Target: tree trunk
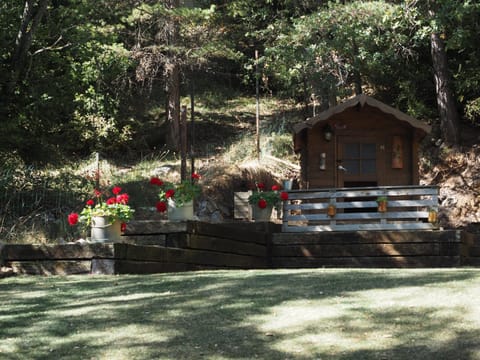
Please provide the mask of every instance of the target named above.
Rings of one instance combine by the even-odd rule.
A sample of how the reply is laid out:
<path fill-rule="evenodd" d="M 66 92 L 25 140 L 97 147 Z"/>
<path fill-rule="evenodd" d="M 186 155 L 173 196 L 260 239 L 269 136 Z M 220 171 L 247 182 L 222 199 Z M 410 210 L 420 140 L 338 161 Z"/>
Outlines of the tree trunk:
<path fill-rule="evenodd" d="M 20 22 L 20 26 L 15 41 L 15 45 L 10 60 L 9 72 L 4 87 L 0 86 L 0 124 L 1 122 L 0 137 L 3 139 L 0 148 L 10 150 L 18 146 L 18 144 L 22 139 L 21 129 L 18 125 L 18 120 L 15 116 L 15 91 L 24 74 L 30 49 L 34 35 L 46 11 L 49 0 L 26 0 L 24 4 L 24 10 Z"/>
<path fill-rule="evenodd" d="M 450 78 L 448 68 L 448 62 L 444 44 L 438 33 L 435 32 L 431 34 L 431 53 L 434 72 L 434 77 L 436 89 L 437 104 L 439 113 L 440 123 L 440 127 L 442 138 L 447 145 L 458 145 L 460 142 L 460 132 L 459 127 L 460 121 L 455 100 L 450 85 Z"/>
<path fill-rule="evenodd" d="M 362 94 L 362 84 L 361 75 L 359 67 L 360 67 L 358 59 L 358 47 L 355 40 L 353 38 L 352 42 L 353 52 L 353 65 L 354 63 L 353 75 L 354 87 L 355 95 L 359 95 Z"/>
<path fill-rule="evenodd" d="M 175 151 L 180 151 L 181 146 L 180 141 L 180 69 L 174 52 L 170 52 L 165 66 L 166 90 L 168 98 L 167 109 L 167 123 L 169 126 L 169 130 L 167 136 L 167 146 Z M 168 25 L 167 34 L 167 41 L 169 46 L 173 47 L 176 45 L 178 36 L 178 22 L 172 17 Z M 179 7 L 179 0 L 167 0 L 166 5 L 168 8 L 173 9 Z"/>
<path fill-rule="evenodd" d="M 34 33 L 40 23 L 47 8 L 48 0 L 39 0 L 37 6 L 35 7 L 35 0 L 25 0 L 24 9 L 19 29 L 15 43 L 15 48 L 11 60 L 11 69 L 12 69 L 9 81 L 6 88 L 6 97 L 9 98 L 13 93 L 23 71 L 24 70 L 29 50 L 31 46 Z"/>
<path fill-rule="evenodd" d="M 180 151 L 180 93 L 179 89 L 180 75 L 179 66 L 172 62 L 165 64 L 165 75 L 167 86 L 166 90 L 168 99 L 167 102 L 167 123 L 169 127 L 167 135 L 167 146 L 174 151 Z"/>

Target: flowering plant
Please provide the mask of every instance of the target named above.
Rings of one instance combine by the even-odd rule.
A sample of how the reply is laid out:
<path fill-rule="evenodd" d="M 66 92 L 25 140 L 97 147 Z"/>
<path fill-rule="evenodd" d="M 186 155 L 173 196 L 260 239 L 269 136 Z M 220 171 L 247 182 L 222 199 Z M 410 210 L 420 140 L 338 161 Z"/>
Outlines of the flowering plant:
<path fill-rule="evenodd" d="M 178 185 L 170 182 L 165 182 L 156 177 L 152 177 L 149 184 L 158 186 L 160 188 L 159 195 L 159 200 L 156 205 L 157 211 L 164 212 L 167 210 L 167 201 L 173 201 L 177 207 L 181 207 L 190 201 L 194 200 L 201 193 L 201 189 L 198 183 L 200 175 L 196 173 L 192 173 L 191 179 L 181 181 Z"/>
<path fill-rule="evenodd" d="M 71 226 L 76 225 L 79 221 L 90 225 L 92 221 L 92 217 L 99 216 L 105 216 L 109 218 L 109 222 L 112 223 L 116 220 L 122 221 L 122 228 L 124 228 L 124 223 L 131 219 L 135 210 L 128 205 L 129 199 L 129 195 L 126 193 L 122 193 L 122 189 L 118 186 L 114 186 L 111 191 L 111 194 L 95 189 L 94 192 L 94 198 L 87 200 L 85 206 L 80 214 L 73 212 L 68 215 L 68 221 Z M 103 199 L 107 196 L 106 200 Z"/>
<path fill-rule="evenodd" d="M 253 192 L 248 198 L 248 202 L 253 205 L 257 205 L 259 208 L 263 209 L 270 205 L 276 207 L 282 201 L 288 200 L 288 193 L 284 191 L 280 191 L 281 187 L 278 185 L 273 185 L 269 191 L 265 190 L 265 183 L 255 183 L 256 188 Z"/>

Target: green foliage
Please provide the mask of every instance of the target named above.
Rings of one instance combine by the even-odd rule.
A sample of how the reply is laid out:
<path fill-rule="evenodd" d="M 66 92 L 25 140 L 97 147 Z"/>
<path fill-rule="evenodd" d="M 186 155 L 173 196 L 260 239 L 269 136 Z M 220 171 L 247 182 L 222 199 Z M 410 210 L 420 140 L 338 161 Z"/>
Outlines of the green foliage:
<path fill-rule="evenodd" d="M 113 187 L 110 194 L 99 190 L 95 190 L 94 199 L 89 199 L 80 214 L 79 220 L 87 225 L 91 225 L 92 217 L 102 216 L 100 217 L 107 217 L 112 224 L 116 220 L 123 222 L 127 222 L 132 218 L 135 211 L 128 203 L 129 201 L 129 197 L 127 193 L 120 193 L 121 189 L 118 187 Z M 108 199 L 104 198 L 108 195 Z"/>
<path fill-rule="evenodd" d="M 470 101 L 466 104 L 465 115 L 467 119 L 477 126 L 480 125 L 480 98 L 478 98 L 471 101 Z"/>
<path fill-rule="evenodd" d="M 355 73 L 360 73 L 362 85 L 380 90 L 392 88 L 391 76 L 399 77 L 401 68 L 415 53 L 415 48 L 409 35 L 409 25 L 401 21 L 402 17 L 402 8 L 382 1 L 371 1 L 367 2 L 353 2 L 346 4 L 331 4 L 320 11 L 294 19 L 292 26 L 285 31 L 285 23 L 275 23 L 268 28 L 269 37 L 273 39 L 266 48 L 266 69 L 286 86 L 296 86 L 296 93 L 303 93 L 303 98 L 308 98 L 312 93 L 327 98 L 332 95 L 343 96 L 351 91 L 351 87 L 356 80 Z"/>
<path fill-rule="evenodd" d="M 437 111 L 431 65 L 430 36 L 432 30 L 438 31 L 445 43 L 456 96 L 464 119 L 474 123 L 478 121 L 476 99 L 480 98 L 480 50 L 477 45 L 480 28 L 480 3 L 473 1 L 444 0 L 432 2 L 355 1 L 277 0 L 189 1 L 175 10 L 168 8 L 165 2 L 148 2 L 79 0 L 50 2 L 42 21 L 33 34 L 25 65 L 11 94 L 6 89 L 14 74 L 12 59 L 25 1 L 2 1 L 0 8 L 0 124 L 0 150 L 13 151 L 28 162 L 53 162 L 72 155 L 86 155 L 96 150 L 109 154 L 144 152 L 163 145 L 163 130 L 152 131 L 152 123 L 160 123 L 162 119 L 150 115 L 149 109 L 163 107 L 165 98 L 163 73 L 168 62 L 181 65 L 183 75 L 181 95 L 187 96 L 193 83 L 197 94 L 211 94 L 205 97 L 211 107 L 221 106 L 217 84 L 228 82 L 230 87 L 253 94 L 256 77 L 254 51 L 259 50 L 260 91 L 284 96 L 309 104 L 313 96 L 322 110 L 335 99 L 339 100 L 351 95 L 356 87 L 419 118 L 435 119 Z M 179 28 L 175 43 L 168 37 L 168 26 L 174 19 Z M 432 18 L 427 14 L 431 6 L 437 16 Z"/>
<path fill-rule="evenodd" d="M 274 133 L 267 139 L 268 141 L 266 147 L 271 149 L 270 151 L 273 156 L 284 159 L 291 157 L 294 152 L 293 145 L 292 135 L 288 133 L 278 134 Z"/>
<path fill-rule="evenodd" d="M 198 197 L 201 193 L 201 188 L 198 182 L 199 176 L 196 174 L 192 174 L 192 179 L 184 180 L 177 184 L 170 182 L 164 182 L 157 178 L 151 178 L 151 184 L 159 187 L 159 191 L 158 196 L 160 201 L 166 203 L 164 202 L 170 201 L 174 202 L 177 207 L 181 207 Z"/>
<path fill-rule="evenodd" d="M 271 190 L 265 190 L 265 184 L 261 183 L 255 183 L 256 187 L 248 199 L 249 204 L 263 208 L 270 206 L 273 207 L 278 207 L 282 200 L 288 200 L 288 193 L 280 191 L 280 186 L 276 185 L 272 186 Z"/>
<path fill-rule="evenodd" d="M 72 232 L 67 223 L 65 214 L 75 207 L 79 200 L 90 185 L 88 178 L 77 174 L 75 167 L 67 166 L 60 168 L 43 168 L 26 165 L 18 154 L 0 153 L 0 160 L 0 220 L 0 238 L 7 242 L 19 241 L 46 242 L 71 236 Z"/>

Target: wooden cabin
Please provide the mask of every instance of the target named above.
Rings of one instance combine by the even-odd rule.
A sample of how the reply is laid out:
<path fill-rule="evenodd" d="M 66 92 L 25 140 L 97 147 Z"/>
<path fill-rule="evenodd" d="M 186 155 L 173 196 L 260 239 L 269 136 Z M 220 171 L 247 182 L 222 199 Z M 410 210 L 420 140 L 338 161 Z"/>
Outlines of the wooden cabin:
<path fill-rule="evenodd" d="M 419 142 L 432 130 L 429 125 L 373 98 L 362 94 L 348 100 L 298 124 L 294 128 L 295 151 L 301 154 L 301 183 L 303 188 L 330 188 L 414 185 L 419 184 Z"/>

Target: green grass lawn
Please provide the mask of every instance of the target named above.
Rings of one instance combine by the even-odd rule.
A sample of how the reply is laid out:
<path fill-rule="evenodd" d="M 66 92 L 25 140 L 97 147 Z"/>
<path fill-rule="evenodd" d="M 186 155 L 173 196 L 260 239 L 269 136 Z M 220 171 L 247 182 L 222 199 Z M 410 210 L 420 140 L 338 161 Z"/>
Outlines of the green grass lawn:
<path fill-rule="evenodd" d="M 480 269 L 416 269 L 412 270 L 316 269 L 312 270 L 214 271 L 138 276 L 13 277 L 0 280 L 0 359 L 292 359 L 480 359 Z"/>

